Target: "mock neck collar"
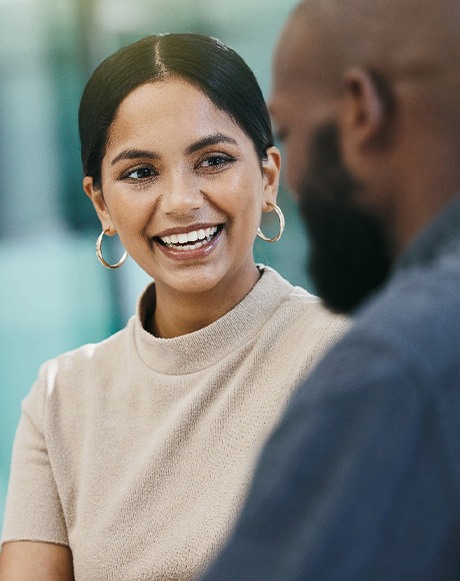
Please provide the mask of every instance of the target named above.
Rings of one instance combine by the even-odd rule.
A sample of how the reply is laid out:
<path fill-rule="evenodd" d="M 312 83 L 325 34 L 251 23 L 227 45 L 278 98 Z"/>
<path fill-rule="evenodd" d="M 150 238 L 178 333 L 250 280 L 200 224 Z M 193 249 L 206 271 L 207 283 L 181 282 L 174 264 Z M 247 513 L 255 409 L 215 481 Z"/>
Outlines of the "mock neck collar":
<path fill-rule="evenodd" d="M 148 367 L 160 373 L 170 375 L 183 375 L 199 371 L 210 367 L 237 349 L 241 349 L 260 330 L 294 288 L 277 273 L 268 267 L 261 268 L 262 275 L 248 295 L 230 311 L 213 323 L 197 331 L 179 337 L 167 339 L 154 337 L 143 326 L 146 311 L 151 310 L 155 300 L 155 286 L 152 282 L 144 291 L 139 299 L 135 317 L 131 320 L 134 327 L 134 339 L 139 356 Z"/>

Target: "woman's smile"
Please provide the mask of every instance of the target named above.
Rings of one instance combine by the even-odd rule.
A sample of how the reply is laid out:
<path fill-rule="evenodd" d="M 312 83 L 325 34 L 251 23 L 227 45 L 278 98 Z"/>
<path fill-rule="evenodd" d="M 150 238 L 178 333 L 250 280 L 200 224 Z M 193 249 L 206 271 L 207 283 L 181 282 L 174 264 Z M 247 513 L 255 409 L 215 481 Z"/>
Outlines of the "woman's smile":
<path fill-rule="evenodd" d="M 224 224 L 213 225 L 199 224 L 186 228 L 170 229 L 166 232 L 160 234 L 153 237 L 153 241 L 165 255 L 176 260 L 190 260 L 204 258 L 212 252 L 218 243 L 224 227 Z"/>

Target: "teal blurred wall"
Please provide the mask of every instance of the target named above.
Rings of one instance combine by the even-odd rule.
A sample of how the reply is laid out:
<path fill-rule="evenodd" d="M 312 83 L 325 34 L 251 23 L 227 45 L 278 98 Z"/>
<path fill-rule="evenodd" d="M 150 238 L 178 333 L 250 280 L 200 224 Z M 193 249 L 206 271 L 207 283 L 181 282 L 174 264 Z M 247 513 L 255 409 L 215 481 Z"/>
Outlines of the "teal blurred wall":
<path fill-rule="evenodd" d="M 20 402 L 29 390 L 43 361 L 61 352 L 88 342 L 98 341 L 120 328 L 133 311 L 137 294 L 147 281 L 146 276 L 131 260 L 118 272 L 108 272 L 95 260 L 94 243 L 99 230 L 92 208 L 81 190 L 81 172 L 77 131 L 77 111 L 80 94 L 91 70 L 105 57 L 118 48 L 147 34 L 163 32 L 197 32 L 218 37 L 238 51 L 253 69 L 266 96 L 269 92 L 271 56 L 280 28 L 297 0 L 104 0 L 0 0 L 0 422 L 0 524 L 2 520 L 13 438 L 20 412 Z M 279 202 L 286 216 L 286 232 L 278 244 L 256 243 L 256 260 L 274 267 L 292 282 L 310 288 L 303 270 L 306 252 L 303 232 L 294 203 L 282 189 Z"/>

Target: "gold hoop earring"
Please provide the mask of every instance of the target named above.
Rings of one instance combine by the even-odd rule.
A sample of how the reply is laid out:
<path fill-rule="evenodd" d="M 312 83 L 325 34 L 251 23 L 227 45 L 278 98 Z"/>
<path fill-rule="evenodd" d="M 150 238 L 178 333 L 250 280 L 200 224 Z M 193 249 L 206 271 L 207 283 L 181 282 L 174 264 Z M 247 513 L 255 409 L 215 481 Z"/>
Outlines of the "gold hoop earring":
<path fill-rule="evenodd" d="M 118 262 L 114 264 L 110 264 L 103 258 L 102 253 L 102 241 L 103 237 L 109 230 L 103 230 L 97 239 L 96 244 L 96 255 L 101 264 L 106 267 L 110 269 L 116 269 L 123 265 L 127 258 L 128 254 L 126 250 L 121 258 Z"/>
<path fill-rule="evenodd" d="M 279 231 L 277 235 L 272 238 L 266 237 L 262 232 L 260 228 L 258 229 L 257 234 L 258 237 L 267 242 L 277 242 L 281 237 L 283 233 L 285 226 L 285 219 L 283 213 L 280 208 L 280 207 L 275 204 L 268 202 L 267 203 L 277 215 L 279 220 Z"/>

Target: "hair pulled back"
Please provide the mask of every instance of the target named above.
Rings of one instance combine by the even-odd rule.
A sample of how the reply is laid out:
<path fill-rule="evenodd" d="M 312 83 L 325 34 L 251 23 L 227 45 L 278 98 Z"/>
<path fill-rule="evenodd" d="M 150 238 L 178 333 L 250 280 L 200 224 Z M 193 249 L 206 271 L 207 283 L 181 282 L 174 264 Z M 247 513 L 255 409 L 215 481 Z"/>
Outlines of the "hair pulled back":
<path fill-rule="evenodd" d="M 79 110 L 79 128 L 84 175 L 93 177 L 94 187 L 99 188 L 101 184 L 101 164 L 105 151 L 110 128 L 121 102 L 132 91 L 143 84 L 171 77 L 181 78 L 198 87 L 220 109 L 226 112 L 252 140 L 257 154 L 262 161 L 266 156 L 267 148 L 274 144 L 269 114 L 261 91 L 253 72 L 236 52 L 214 38 L 193 34 L 167 34 L 149 36 L 119 50 L 110 56 L 97 67 L 84 89 Z"/>

